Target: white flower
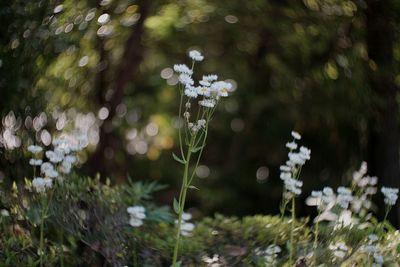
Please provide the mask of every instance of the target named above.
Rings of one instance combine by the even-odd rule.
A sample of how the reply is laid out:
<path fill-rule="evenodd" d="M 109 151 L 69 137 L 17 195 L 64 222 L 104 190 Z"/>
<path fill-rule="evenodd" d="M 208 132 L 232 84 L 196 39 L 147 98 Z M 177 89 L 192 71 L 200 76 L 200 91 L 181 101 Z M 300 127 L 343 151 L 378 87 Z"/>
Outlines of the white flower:
<path fill-rule="evenodd" d="M 395 205 L 396 202 L 398 197 L 399 190 L 398 188 L 382 187 L 381 190 L 385 198 L 384 197 L 384 202 L 388 205 L 392 206 Z"/>
<path fill-rule="evenodd" d="M 194 83 L 193 79 L 187 74 L 183 73 L 179 75 L 179 81 L 184 85 L 193 85 Z"/>
<path fill-rule="evenodd" d="M 54 163 L 58 163 L 62 161 L 63 159 L 63 155 L 59 152 L 61 151 L 52 151 L 50 150 L 45 152 L 46 156 L 50 161 Z"/>
<path fill-rule="evenodd" d="M 43 161 L 39 159 L 36 159 L 32 158 L 31 160 L 30 158 L 29 164 L 33 166 L 38 166 L 42 165 L 42 163 Z"/>
<path fill-rule="evenodd" d="M 52 180 L 48 178 L 37 177 L 32 180 L 32 186 L 35 188 L 36 192 L 40 193 L 44 193 L 45 192 L 47 188 L 51 188 L 52 186 Z"/>
<path fill-rule="evenodd" d="M 183 212 L 182 216 L 182 220 L 185 221 L 191 220 L 192 219 L 192 215 L 189 213 Z"/>
<path fill-rule="evenodd" d="M 301 188 L 303 184 L 303 182 L 292 178 L 286 178 L 288 179 L 284 179 L 284 183 L 286 190 L 296 195 L 300 195 L 301 193 Z"/>
<path fill-rule="evenodd" d="M 34 145 L 31 145 L 27 147 L 28 151 L 34 154 L 40 153 L 43 149 L 42 148 L 42 147 Z"/>
<path fill-rule="evenodd" d="M 323 192 L 323 194 L 322 199 L 325 205 L 328 205 L 333 202 L 335 198 L 334 193 L 331 187 L 324 187 Z"/>
<path fill-rule="evenodd" d="M 329 249 L 333 250 L 333 255 L 338 258 L 344 258 L 347 253 L 348 249 L 348 248 L 344 242 L 337 242 L 339 243 L 329 245 Z"/>
<path fill-rule="evenodd" d="M 267 248 L 266 252 L 271 255 L 274 254 L 280 253 L 281 252 L 281 248 L 279 246 L 275 245 L 271 245 Z"/>
<path fill-rule="evenodd" d="M 380 265 L 384 263 L 384 259 L 383 256 L 377 253 L 375 253 L 374 256 L 374 260 L 376 264 L 380 264 Z"/>
<path fill-rule="evenodd" d="M 214 74 L 211 74 L 207 75 L 203 75 L 203 78 L 201 78 L 205 81 L 212 82 L 217 80 L 218 78 L 218 76 Z"/>
<path fill-rule="evenodd" d="M 285 172 L 281 172 L 280 177 L 281 180 L 291 179 L 292 177 L 292 176 L 291 172 L 289 172 L 283 171 Z"/>
<path fill-rule="evenodd" d="M 229 96 L 228 95 L 228 91 L 231 90 L 232 86 L 233 85 L 224 81 L 216 81 L 218 82 L 214 82 L 211 86 L 211 91 L 216 92 L 218 96 L 225 97 Z"/>
<path fill-rule="evenodd" d="M 323 192 L 321 191 L 312 191 L 311 194 L 312 197 L 317 198 L 322 198 Z"/>
<path fill-rule="evenodd" d="M 373 242 L 378 240 L 379 239 L 377 235 L 373 234 L 370 234 L 368 237 L 369 240 Z"/>
<path fill-rule="evenodd" d="M 291 167 L 285 165 L 281 165 L 280 167 L 280 171 L 286 172 L 290 172 L 291 171 Z"/>
<path fill-rule="evenodd" d="M 181 234 L 184 236 L 190 236 L 192 231 L 194 230 L 195 226 L 195 225 L 189 222 L 186 222 L 192 219 L 192 215 L 189 213 L 187 213 L 183 212 L 181 219 Z M 178 224 L 178 220 L 176 220 L 175 223 Z"/>
<path fill-rule="evenodd" d="M 129 224 L 133 227 L 138 227 L 142 225 L 143 225 L 143 221 L 140 219 L 138 219 L 134 217 L 130 217 Z"/>
<path fill-rule="evenodd" d="M 52 169 L 54 170 L 50 170 L 46 172 L 45 173 L 46 176 L 51 178 L 55 178 L 59 176 L 59 174 L 56 170 Z"/>
<path fill-rule="evenodd" d="M 186 111 L 185 113 L 184 111 L 183 117 L 187 119 L 187 121 L 190 117 L 190 113 Z"/>
<path fill-rule="evenodd" d="M 367 172 L 367 164 L 366 162 L 362 162 L 361 166 L 359 170 L 353 173 L 353 180 L 356 184 Z"/>
<path fill-rule="evenodd" d="M 297 165 L 301 166 L 305 164 L 306 160 L 300 153 L 289 152 L 288 155 L 290 163 L 291 162 L 295 165 Z"/>
<path fill-rule="evenodd" d="M 310 160 L 310 158 L 311 150 L 303 146 L 301 146 L 300 149 L 299 156 L 305 160 Z"/>
<path fill-rule="evenodd" d="M 61 172 L 65 174 L 66 174 L 70 173 L 72 168 L 72 164 L 69 162 L 64 160 L 61 164 L 60 169 Z"/>
<path fill-rule="evenodd" d="M 293 150 L 297 149 L 297 144 L 294 142 L 288 142 L 287 144 L 286 142 L 286 147 L 292 150 Z"/>
<path fill-rule="evenodd" d="M 299 140 L 301 139 L 301 135 L 297 132 L 296 131 L 292 131 L 291 134 L 294 139 Z"/>
<path fill-rule="evenodd" d="M 189 57 L 195 61 L 202 61 L 204 58 L 200 52 L 196 50 L 193 50 L 189 52 Z"/>
<path fill-rule="evenodd" d="M 206 263 L 207 263 L 207 267 L 220 267 L 224 266 L 220 263 L 219 255 L 218 254 L 214 254 L 212 258 L 207 256 L 206 255 L 202 256 L 202 261 Z"/>
<path fill-rule="evenodd" d="M 199 101 L 199 105 L 210 108 L 213 108 L 214 107 L 216 103 L 215 104 L 215 100 L 211 99 L 206 99 Z"/>
<path fill-rule="evenodd" d="M 198 95 L 202 95 L 206 97 L 210 97 L 211 93 L 210 89 L 208 87 L 200 86 L 201 87 L 197 87 L 197 93 Z"/>
<path fill-rule="evenodd" d="M 353 199 L 353 197 L 351 194 L 351 190 L 347 188 L 343 187 L 339 187 L 337 190 L 338 194 L 337 199 L 337 204 L 344 209 L 347 209 L 350 203 Z"/>
<path fill-rule="evenodd" d="M 76 161 L 76 156 L 70 155 L 68 155 L 64 157 L 64 161 L 70 163 L 70 164 L 74 164 Z"/>
<path fill-rule="evenodd" d="M 54 178 L 58 177 L 59 174 L 58 173 L 54 168 L 54 167 L 51 163 L 47 162 L 46 162 L 41 165 L 41 172 L 47 177 Z"/>
<path fill-rule="evenodd" d="M 198 119 L 197 125 L 200 127 L 205 127 L 206 123 L 206 120 L 204 119 L 200 119 L 199 121 Z"/>
<path fill-rule="evenodd" d="M 46 162 L 42 164 L 41 167 L 41 172 L 43 172 L 43 173 L 51 169 L 52 170 L 54 169 L 53 165 L 51 163 L 47 162 Z"/>
<path fill-rule="evenodd" d="M 201 80 L 200 82 L 199 80 L 199 84 L 206 87 L 210 87 L 211 85 L 211 83 L 210 82 L 205 80 Z"/>
<path fill-rule="evenodd" d="M 194 72 L 190 69 L 184 64 L 175 64 L 173 68 L 174 68 L 175 72 L 189 74 L 187 75 L 192 75 L 193 73 Z"/>
<path fill-rule="evenodd" d="M 198 94 L 196 87 L 190 86 L 191 85 L 187 86 L 186 87 L 186 88 L 184 92 L 187 97 L 192 98 L 197 98 Z"/>
<path fill-rule="evenodd" d="M 194 224 L 187 222 L 182 222 L 181 227 L 181 232 L 182 236 L 190 236 L 192 231 L 193 231 L 195 227 Z"/>
<path fill-rule="evenodd" d="M 132 206 L 127 208 L 127 211 L 130 215 L 130 219 L 129 224 L 133 227 L 138 227 L 142 225 L 143 223 L 143 221 L 146 217 L 145 212 L 145 208 L 142 206 Z"/>

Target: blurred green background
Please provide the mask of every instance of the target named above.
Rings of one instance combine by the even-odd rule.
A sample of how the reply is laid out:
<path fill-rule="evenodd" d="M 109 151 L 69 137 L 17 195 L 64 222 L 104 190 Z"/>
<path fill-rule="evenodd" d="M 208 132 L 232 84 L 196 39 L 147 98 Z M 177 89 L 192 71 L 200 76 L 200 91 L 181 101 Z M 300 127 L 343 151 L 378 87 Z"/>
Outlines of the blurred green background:
<path fill-rule="evenodd" d="M 203 73 L 217 73 L 223 79 L 229 79 L 236 91 L 221 103 L 212 123 L 205 153 L 194 184 L 202 190 L 190 193 L 188 205 L 200 214 L 209 215 L 217 211 L 229 215 L 240 215 L 262 213 L 277 213 L 282 187 L 278 167 L 286 161 L 286 145 L 292 128 L 303 135 L 302 143 L 312 150 L 311 160 L 303 170 L 304 196 L 314 189 L 346 183 L 363 160 L 369 162 L 369 174 L 378 176 L 382 185 L 400 187 L 399 147 L 400 25 L 400 1 L 305 0 L 301 1 L 267 0 L 234 1 L 230 0 L 209 1 L 205 0 L 153 1 L 113 0 L 17 0 L 0 2 L 0 108 L 3 128 L 2 133 L 1 178 L 5 181 L 22 180 L 28 163 L 17 148 L 24 145 L 25 138 L 42 142 L 48 134 L 63 128 L 56 125 L 63 117 L 76 117 L 79 112 L 90 113 L 100 121 L 91 133 L 91 147 L 83 158 L 81 172 L 93 175 L 98 172 L 118 183 L 124 183 L 128 176 L 135 180 L 155 180 L 170 186 L 159 197 L 159 202 L 170 203 L 180 185 L 181 167 L 172 160 L 171 152 L 177 151 L 178 98 L 177 77 L 172 70 L 173 63 L 189 63 L 186 54 L 191 49 L 200 50 L 207 59 L 196 67 Z M 12 131 L 22 138 L 7 146 L 8 132 L 4 130 L 11 120 Z M 299 214 L 310 214 L 305 206 L 299 205 Z M 398 222 L 395 211 L 391 221 Z"/>

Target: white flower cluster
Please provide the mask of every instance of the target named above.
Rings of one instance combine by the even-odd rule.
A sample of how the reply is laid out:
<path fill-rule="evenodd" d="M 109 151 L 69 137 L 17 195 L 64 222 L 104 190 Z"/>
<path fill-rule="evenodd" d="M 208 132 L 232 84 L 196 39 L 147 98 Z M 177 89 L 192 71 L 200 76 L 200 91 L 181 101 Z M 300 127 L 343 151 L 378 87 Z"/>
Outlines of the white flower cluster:
<path fill-rule="evenodd" d="M 143 206 L 132 206 L 127 208 L 127 212 L 129 213 L 130 217 L 129 224 L 133 227 L 138 227 L 142 225 L 143 225 L 143 220 L 146 218 L 145 209 Z"/>
<path fill-rule="evenodd" d="M 317 206 L 317 207 L 319 211 L 322 211 L 328 206 L 333 204 L 335 200 L 335 195 L 331 187 L 323 187 L 325 188 L 321 191 L 312 191 L 311 193 L 311 197 L 313 201 L 309 202 L 308 204 L 311 206 L 309 203 L 312 203 L 312 206 Z"/>
<path fill-rule="evenodd" d="M 340 259 L 344 258 L 348 252 L 349 249 L 344 242 L 337 242 L 337 243 L 329 245 L 329 249 L 332 250 L 334 257 Z"/>
<path fill-rule="evenodd" d="M 336 221 L 338 218 L 338 216 L 330 211 L 335 206 L 336 202 L 336 195 L 331 187 L 324 187 L 322 191 L 312 191 L 311 196 L 307 198 L 306 203 L 307 205 L 312 206 L 316 206 L 319 212 L 319 214 L 314 220 L 315 222 L 327 220 L 328 221 Z"/>
<path fill-rule="evenodd" d="M 43 148 L 36 145 L 31 145 L 26 149 L 33 154 L 33 158 L 29 159 L 29 164 L 35 167 L 40 165 L 40 171 L 44 178 L 40 177 L 33 178 L 32 185 L 36 192 L 40 193 L 44 193 L 47 189 L 52 187 L 53 183 L 52 178 L 56 178 L 60 176 L 59 172 L 66 174 L 70 173 L 73 166 L 78 160 L 74 154 L 87 146 L 87 143 L 85 137 L 81 135 L 65 134 L 58 138 L 54 138 L 52 142 L 53 146 L 53 150 L 48 150 L 44 153 L 49 161 L 45 162 L 39 158 Z"/>
<path fill-rule="evenodd" d="M 378 179 L 377 177 L 366 176 L 367 172 L 367 163 L 363 161 L 359 170 L 353 173 L 352 186 L 355 192 L 357 192 L 353 195 L 353 199 L 351 203 L 351 210 L 360 215 L 361 216 L 365 216 L 371 208 L 372 204 L 370 199 L 372 195 L 376 194 L 378 188 L 376 187 Z"/>
<path fill-rule="evenodd" d="M 300 195 L 302 191 L 301 189 L 303 184 L 303 182 L 299 180 L 295 179 L 291 177 L 291 173 L 281 173 L 281 174 L 280 178 L 284 181 L 284 185 L 286 190 L 294 194 L 295 195 Z"/>
<path fill-rule="evenodd" d="M 281 248 L 279 246 L 275 245 L 270 245 L 265 250 L 258 248 L 255 250 L 255 254 L 264 258 L 266 266 L 273 266 L 275 265 L 278 258 L 278 254 L 281 252 Z"/>
<path fill-rule="evenodd" d="M 194 230 L 195 226 L 193 223 L 187 222 L 192 219 L 192 215 L 189 213 L 185 213 L 185 211 L 182 215 L 181 230 L 182 237 L 183 236 L 190 236 L 192 231 Z M 176 220 L 175 222 L 177 225 L 178 221 L 178 220 Z"/>
<path fill-rule="evenodd" d="M 194 123 L 188 122 L 188 128 L 194 133 L 198 132 L 200 129 L 205 128 L 206 124 L 206 120 L 205 119 L 201 119 L 196 122 L 198 123 Z"/>
<path fill-rule="evenodd" d="M 295 152 L 298 146 L 295 140 L 300 140 L 301 138 L 300 134 L 292 130 L 291 134 L 293 138 L 293 141 L 286 144 L 286 145 L 290 150 L 288 154 L 288 160 L 285 165 L 280 166 L 280 178 L 284 183 L 285 189 L 289 194 L 287 195 L 288 199 L 294 195 L 300 195 L 303 182 L 297 179 L 299 178 L 297 177 L 301 167 L 305 164 L 307 160 L 310 160 L 311 151 L 307 148 L 303 146 L 300 147 L 299 151 Z"/>
<path fill-rule="evenodd" d="M 337 198 L 337 203 L 340 207 L 344 209 L 348 209 L 350 203 L 353 199 L 353 198 L 351 190 L 345 187 L 338 187 L 337 192 L 338 193 Z"/>
<path fill-rule="evenodd" d="M 205 58 L 204 57 L 200 52 L 196 50 L 193 50 L 189 52 L 189 56 L 192 60 L 197 61 L 201 61 Z"/>
<path fill-rule="evenodd" d="M 363 246 L 361 249 L 365 252 L 364 253 L 368 254 L 368 256 L 372 256 L 374 261 L 371 266 L 376 267 L 380 267 L 382 266 L 384 262 L 384 258 L 383 257 L 379 252 L 377 245 L 376 247 L 376 242 L 377 242 L 379 238 L 374 234 L 370 234 L 368 237 L 368 244 Z"/>
<path fill-rule="evenodd" d="M 52 179 L 48 178 L 37 177 L 32 180 L 32 185 L 35 189 L 37 193 L 43 193 L 47 190 L 46 189 L 52 188 Z"/>
<path fill-rule="evenodd" d="M 34 154 L 37 154 L 41 152 L 42 150 L 43 152 L 43 148 L 39 146 L 35 145 L 31 145 L 27 147 L 28 151 Z"/>
<path fill-rule="evenodd" d="M 217 81 L 218 76 L 214 74 L 207 75 L 203 75 L 202 79 L 196 85 L 192 76 L 194 71 L 184 64 L 174 64 L 174 70 L 178 75 L 179 81 L 183 86 L 183 94 L 188 97 L 183 114 L 184 117 L 189 129 L 194 133 L 201 129 L 206 124 L 203 118 L 195 122 L 189 122 L 190 114 L 191 101 L 199 97 L 198 105 L 207 109 L 211 109 L 215 107 L 221 97 L 227 97 L 232 88 L 232 84 L 224 81 Z M 199 51 L 189 51 L 189 57 L 194 61 L 202 61 L 204 58 Z"/>
<path fill-rule="evenodd" d="M 382 187 L 381 190 L 385 198 L 384 199 L 385 204 L 391 206 L 395 205 L 396 202 L 398 197 L 399 190 L 398 188 Z"/>

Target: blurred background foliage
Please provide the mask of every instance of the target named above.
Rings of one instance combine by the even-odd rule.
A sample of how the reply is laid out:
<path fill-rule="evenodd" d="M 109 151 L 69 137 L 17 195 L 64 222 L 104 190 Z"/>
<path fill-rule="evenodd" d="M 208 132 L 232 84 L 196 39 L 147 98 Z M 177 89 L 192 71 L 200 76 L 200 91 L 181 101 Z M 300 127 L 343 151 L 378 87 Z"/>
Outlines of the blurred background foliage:
<path fill-rule="evenodd" d="M 82 172 L 93 175 L 98 172 L 117 183 L 125 183 L 128 176 L 135 180 L 157 181 L 170 186 L 159 197 L 160 202 L 169 203 L 180 184 L 181 170 L 172 160 L 171 152 L 177 150 L 176 129 L 179 125 L 177 79 L 171 67 L 176 63 L 188 63 L 185 53 L 191 49 L 199 49 L 207 59 L 197 66 L 205 73 L 219 73 L 222 79 L 229 79 L 236 91 L 222 103 L 212 123 L 208 142 L 195 184 L 202 191 L 190 193 L 189 206 L 205 215 L 219 212 L 229 215 L 240 215 L 277 212 L 281 193 L 279 166 L 285 162 L 287 152 L 284 145 L 290 138 L 292 128 L 303 134 L 302 143 L 312 149 L 312 159 L 302 173 L 305 195 L 312 190 L 348 181 L 352 173 L 364 159 L 369 162 L 371 174 L 380 176 L 382 184 L 399 187 L 400 183 L 399 157 L 398 90 L 400 83 L 399 63 L 400 57 L 399 26 L 400 3 L 395 1 L 333 0 L 278 1 L 272 0 L 231 1 L 189 0 L 164 1 L 108 0 L 40 0 L 16 0 L 0 2 L 0 86 L 1 90 L 0 109 L 2 117 L 14 116 L 14 130 L 26 131 L 32 142 L 43 142 L 44 133 L 60 129 L 54 126 L 63 116 L 72 117 L 80 112 L 92 112 L 99 122 L 98 132 L 93 132 L 89 153 L 82 158 Z M 1 178 L 6 181 L 22 179 L 15 174 L 15 166 L 24 166 L 9 148 L 1 162 Z M 299 207 L 300 214 L 306 214 L 306 207 Z M 3 147 L 7 136 L 2 131 Z M 22 140 L 15 147 L 26 145 Z"/>

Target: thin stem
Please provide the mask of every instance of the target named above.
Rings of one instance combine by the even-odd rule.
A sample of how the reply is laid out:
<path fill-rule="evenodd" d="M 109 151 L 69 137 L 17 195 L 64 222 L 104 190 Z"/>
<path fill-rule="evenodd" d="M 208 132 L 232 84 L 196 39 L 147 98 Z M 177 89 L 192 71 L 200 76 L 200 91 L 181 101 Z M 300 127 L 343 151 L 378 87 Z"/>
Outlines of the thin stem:
<path fill-rule="evenodd" d="M 293 253 L 294 247 L 293 243 L 294 237 L 294 232 L 295 214 L 295 198 L 293 195 L 292 199 L 291 218 L 291 225 L 290 242 L 290 248 L 289 261 L 289 265 L 292 266 L 293 262 Z"/>
<path fill-rule="evenodd" d="M 41 204 L 41 214 L 40 233 L 40 239 L 39 248 L 39 252 L 40 260 L 39 258 L 40 266 L 41 267 L 43 266 L 43 257 L 44 251 L 43 253 L 44 241 L 44 225 L 45 215 L 47 208 L 45 208 L 45 204 L 46 205 L 44 202 L 45 200 L 44 196 L 40 196 L 42 197 Z"/>
<path fill-rule="evenodd" d="M 317 266 L 317 250 L 318 244 L 319 228 L 319 221 L 317 221 L 316 224 L 315 232 L 314 237 L 314 245 L 313 243 L 314 255 L 313 254 L 314 261 L 313 259 L 314 263 L 313 266 Z M 321 212 L 320 210 L 318 213 L 318 217 L 320 216 Z"/>
<path fill-rule="evenodd" d="M 47 196 L 41 196 L 43 197 L 41 201 L 41 215 L 40 234 L 40 242 L 39 246 L 40 262 L 40 267 L 44 266 L 43 265 L 44 244 L 44 221 L 47 215 L 48 210 L 53 196 L 54 189 L 52 189 L 50 194 L 50 198 L 48 199 L 47 200 Z"/>
<path fill-rule="evenodd" d="M 205 131 L 203 142 L 197 158 L 197 160 L 192 174 L 189 180 L 188 186 L 189 185 L 190 185 L 194 177 L 195 173 L 200 161 L 200 159 L 202 155 L 204 148 L 207 137 L 208 130 L 208 126 L 207 124 Z"/>
<path fill-rule="evenodd" d="M 179 125 L 178 130 L 179 140 L 181 155 L 183 160 L 185 160 L 184 157 L 182 141 L 181 126 L 182 125 Z M 183 101 L 183 94 L 184 93 L 180 92 L 180 97 L 179 114 L 179 118 L 181 118 L 182 107 Z"/>
<path fill-rule="evenodd" d="M 174 250 L 173 257 L 172 266 L 175 267 L 176 265 L 178 254 L 180 239 L 181 231 L 182 217 L 185 205 L 185 203 L 188 187 L 188 177 L 189 167 L 192 150 L 193 143 L 195 138 L 191 138 L 191 141 L 188 147 L 187 157 L 186 158 L 184 170 L 183 179 L 181 187 L 181 195 L 179 201 L 179 207 L 178 222 L 176 232 L 176 237 Z"/>

